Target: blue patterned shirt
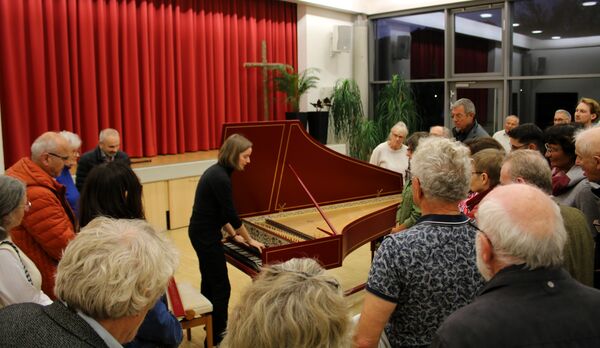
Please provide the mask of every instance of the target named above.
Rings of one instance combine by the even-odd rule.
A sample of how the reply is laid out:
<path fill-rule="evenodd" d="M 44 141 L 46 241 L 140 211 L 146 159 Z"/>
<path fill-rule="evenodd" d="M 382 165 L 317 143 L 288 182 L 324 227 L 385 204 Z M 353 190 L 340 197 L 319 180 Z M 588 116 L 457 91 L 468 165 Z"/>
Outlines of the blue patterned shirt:
<path fill-rule="evenodd" d="M 475 241 L 476 229 L 468 224 L 468 217 L 462 215 L 429 215 L 421 217 L 414 226 L 405 231 L 386 237 L 377 252 L 370 270 L 367 285 L 367 291 L 385 300 L 396 303 L 395 310 L 391 315 L 385 328 L 385 332 L 392 347 L 419 346 L 431 344 L 434 333 L 445 318 L 454 311 L 470 303 L 484 284 L 483 280 L 476 267 Z"/>

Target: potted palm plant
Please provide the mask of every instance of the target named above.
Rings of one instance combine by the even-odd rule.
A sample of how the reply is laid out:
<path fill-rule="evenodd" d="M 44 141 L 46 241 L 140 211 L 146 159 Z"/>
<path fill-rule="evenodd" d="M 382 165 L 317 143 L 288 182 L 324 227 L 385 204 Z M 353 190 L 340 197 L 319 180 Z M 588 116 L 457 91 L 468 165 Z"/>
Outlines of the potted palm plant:
<path fill-rule="evenodd" d="M 306 128 L 307 121 L 305 113 L 300 113 L 300 107 L 299 105 L 301 96 L 310 89 L 315 88 L 319 79 L 315 74 L 319 70 L 312 68 L 307 69 L 299 73 L 296 72 L 292 66 L 285 64 L 277 64 L 272 67 L 272 69 L 279 73 L 273 78 L 276 89 L 282 92 L 286 95 L 286 102 L 291 105 L 292 112 L 286 112 L 286 119 L 300 119 Z"/>
<path fill-rule="evenodd" d="M 381 90 L 378 101 L 375 108 L 376 120 L 378 131 L 382 139 L 386 139 L 392 126 L 400 121 L 404 122 L 409 130 L 409 134 L 419 130 L 421 125 L 421 119 L 417 112 L 413 94 L 409 84 L 402 78 L 398 75 L 393 75 L 392 81 Z"/>

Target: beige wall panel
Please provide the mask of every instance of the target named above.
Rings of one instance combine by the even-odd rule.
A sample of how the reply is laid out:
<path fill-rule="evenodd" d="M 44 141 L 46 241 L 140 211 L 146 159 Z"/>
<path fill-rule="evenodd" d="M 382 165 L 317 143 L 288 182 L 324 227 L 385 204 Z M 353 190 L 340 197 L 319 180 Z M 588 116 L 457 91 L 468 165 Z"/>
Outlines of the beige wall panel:
<path fill-rule="evenodd" d="M 170 180 L 168 181 L 169 195 L 170 225 L 171 229 L 175 229 L 185 227 L 189 225 L 189 220 L 191 216 L 196 188 L 199 180 L 199 176 L 189 177 L 180 179 Z"/>
<path fill-rule="evenodd" d="M 143 201 L 146 218 L 157 230 L 166 230 L 167 226 L 166 215 L 169 206 L 168 195 L 168 186 L 166 181 L 161 181 L 157 182 L 147 183 L 143 184 Z"/>

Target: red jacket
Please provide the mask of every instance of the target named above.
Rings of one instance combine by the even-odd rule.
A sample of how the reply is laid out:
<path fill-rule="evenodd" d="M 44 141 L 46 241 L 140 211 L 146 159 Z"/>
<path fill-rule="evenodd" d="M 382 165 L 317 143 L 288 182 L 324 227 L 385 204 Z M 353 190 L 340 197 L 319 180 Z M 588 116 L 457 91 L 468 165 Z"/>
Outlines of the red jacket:
<path fill-rule="evenodd" d="M 11 237 L 18 246 L 36 265 L 42 276 L 42 290 L 50 297 L 54 299 L 54 283 L 57 264 L 62 256 L 62 252 L 68 243 L 75 235 L 74 215 L 65 198 L 65 187 L 59 183 L 36 164 L 28 158 L 22 158 L 5 172 L 6 174 L 19 179 L 27 185 L 27 198 L 31 204 L 31 209 L 26 213 L 20 225 L 12 230 Z"/>

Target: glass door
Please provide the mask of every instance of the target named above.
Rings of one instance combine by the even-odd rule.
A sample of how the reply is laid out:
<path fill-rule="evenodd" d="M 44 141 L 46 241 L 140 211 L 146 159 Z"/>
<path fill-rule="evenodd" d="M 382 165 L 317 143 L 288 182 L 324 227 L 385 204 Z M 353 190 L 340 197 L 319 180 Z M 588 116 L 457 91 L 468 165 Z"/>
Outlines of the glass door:
<path fill-rule="evenodd" d="M 476 110 L 476 121 L 492 136 L 497 130 L 502 129 L 504 117 L 502 108 L 503 102 L 503 83 L 500 81 L 495 81 L 475 82 L 471 81 L 469 82 L 454 82 L 450 83 L 450 101 L 452 103 L 461 98 L 468 98 L 474 103 Z M 448 124 L 453 126 L 451 118 Z"/>

